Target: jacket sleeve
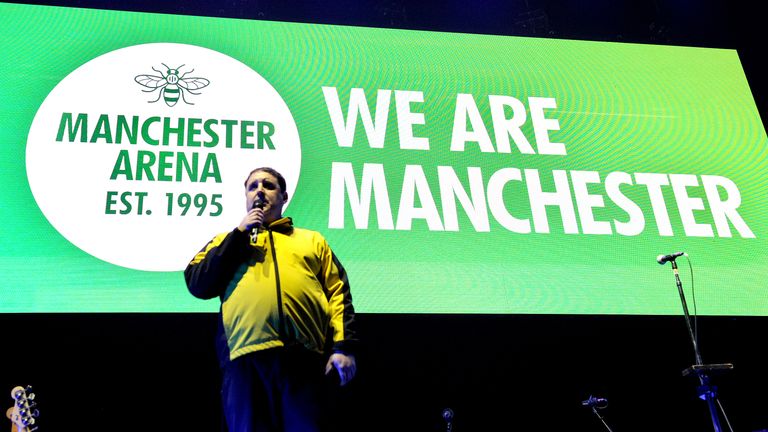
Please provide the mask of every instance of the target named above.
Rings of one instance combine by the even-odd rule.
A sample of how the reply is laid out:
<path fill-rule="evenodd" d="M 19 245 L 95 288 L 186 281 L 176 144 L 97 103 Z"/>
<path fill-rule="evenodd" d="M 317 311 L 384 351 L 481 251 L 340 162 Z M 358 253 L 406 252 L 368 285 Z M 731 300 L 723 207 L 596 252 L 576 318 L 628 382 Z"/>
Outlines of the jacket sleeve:
<path fill-rule="evenodd" d="M 249 258 L 250 242 L 249 233 L 235 229 L 222 238 L 217 237 L 207 244 L 191 261 L 185 270 L 184 275 L 188 289 L 193 296 L 203 299 L 210 299 L 221 295 L 233 277 L 238 267 Z"/>
<path fill-rule="evenodd" d="M 359 342 L 357 332 L 357 328 L 349 281 L 345 269 L 326 243 L 323 262 L 323 278 L 329 305 L 330 323 L 332 330 L 332 348 L 334 352 L 341 352 L 347 354 L 354 354 L 359 348 Z"/>

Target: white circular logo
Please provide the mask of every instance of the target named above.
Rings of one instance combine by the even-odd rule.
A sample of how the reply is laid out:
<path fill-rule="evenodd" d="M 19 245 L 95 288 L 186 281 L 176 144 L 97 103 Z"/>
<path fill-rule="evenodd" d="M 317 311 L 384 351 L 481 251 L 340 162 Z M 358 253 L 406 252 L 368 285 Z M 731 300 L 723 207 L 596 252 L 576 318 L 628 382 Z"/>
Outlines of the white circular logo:
<path fill-rule="evenodd" d="M 244 180 L 252 169 L 269 165 L 285 175 L 291 198 L 300 174 L 301 154 L 299 135 L 289 109 L 275 89 L 255 71 L 229 56 L 201 47 L 180 44 L 156 43 L 128 47 L 107 53 L 84 64 L 61 81 L 46 98 L 34 118 L 28 138 L 26 153 L 27 177 L 36 202 L 47 219 L 70 242 L 95 257 L 120 266 L 146 271 L 176 271 L 184 269 L 189 260 L 214 234 L 235 229 L 245 214 Z"/>

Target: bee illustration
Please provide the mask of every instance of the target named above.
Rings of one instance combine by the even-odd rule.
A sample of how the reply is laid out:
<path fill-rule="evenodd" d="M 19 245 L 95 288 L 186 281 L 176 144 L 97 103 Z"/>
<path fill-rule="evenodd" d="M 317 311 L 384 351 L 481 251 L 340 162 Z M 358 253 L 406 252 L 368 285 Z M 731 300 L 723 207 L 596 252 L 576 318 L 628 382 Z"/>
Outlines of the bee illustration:
<path fill-rule="evenodd" d="M 141 90 L 144 92 L 154 92 L 159 90 L 159 96 L 153 101 L 148 102 L 153 103 L 157 102 L 162 98 L 169 107 L 173 107 L 178 102 L 179 98 L 185 103 L 189 105 L 195 105 L 185 99 L 185 91 L 193 95 L 200 95 L 196 91 L 208 86 L 210 82 L 208 79 L 200 77 L 191 77 L 187 78 L 186 76 L 195 71 L 193 69 L 180 75 L 180 71 L 184 64 L 176 68 L 171 68 L 161 62 L 168 72 L 164 73 L 152 67 L 161 76 L 144 74 L 135 76 L 135 81 L 142 86 L 146 87 L 150 90 Z"/>

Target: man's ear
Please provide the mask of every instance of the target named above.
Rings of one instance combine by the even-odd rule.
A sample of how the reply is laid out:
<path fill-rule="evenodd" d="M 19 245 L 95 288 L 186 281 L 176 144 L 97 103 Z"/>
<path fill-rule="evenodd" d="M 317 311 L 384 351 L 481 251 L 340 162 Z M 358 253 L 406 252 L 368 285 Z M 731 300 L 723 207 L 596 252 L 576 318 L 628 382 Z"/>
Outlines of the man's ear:
<path fill-rule="evenodd" d="M 284 201 L 287 201 L 288 200 L 288 196 L 287 192 L 283 192 L 282 196 Z"/>

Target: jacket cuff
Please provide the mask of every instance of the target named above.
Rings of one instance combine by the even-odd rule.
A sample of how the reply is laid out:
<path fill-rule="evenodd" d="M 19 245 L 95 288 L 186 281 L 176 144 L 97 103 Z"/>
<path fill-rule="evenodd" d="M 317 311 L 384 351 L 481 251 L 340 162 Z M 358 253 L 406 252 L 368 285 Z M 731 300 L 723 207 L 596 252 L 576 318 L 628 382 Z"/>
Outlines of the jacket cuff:
<path fill-rule="evenodd" d="M 355 355 L 358 353 L 359 349 L 357 341 L 347 340 L 343 341 L 335 342 L 332 349 L 334 353 L 339 353 L 349 355 Z"/>

